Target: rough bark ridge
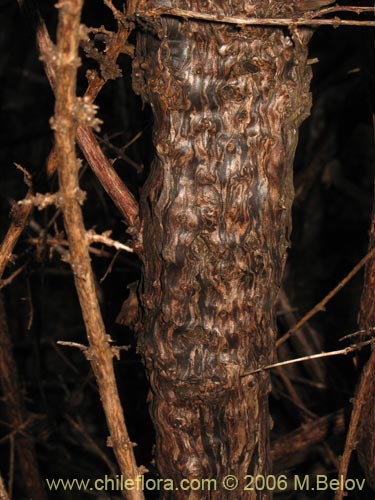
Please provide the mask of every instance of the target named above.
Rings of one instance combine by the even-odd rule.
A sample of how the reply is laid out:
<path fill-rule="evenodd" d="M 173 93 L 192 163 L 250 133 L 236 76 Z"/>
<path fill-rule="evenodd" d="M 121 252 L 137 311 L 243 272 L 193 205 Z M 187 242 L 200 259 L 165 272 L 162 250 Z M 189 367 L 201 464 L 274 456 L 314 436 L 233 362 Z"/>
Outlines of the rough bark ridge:
<path fill-rule="evenodd" d="M 152 106 L 155 118 L 154 133 L 156 157 L 141 197 L 144 249 L 144 283 L 142 293 L 142 326 L 139 333 L 139 348 L 145 359 L 151 382 L 151 411 L 157 432 L 156 459 L 161 476 L 179 481 L 183 478 L 217 478 L 218 491 L 206 491 L 165 493 L 163 498 L 202 498 L 223 499 L 240 498 L 270 498 L 268 493 L 243 492 L 245 474 L 265 474 L 270 472 L 268 437 L 270 422 L 268 411 L 269 375 L 265 373 L 247 376 L 240 375 L 273 361 L 274 342 L 274 310 L 285 261 L 290 229 L 290 211 L 293 197 L 292 166 L 299 125 L 310 110 L 310 71 L 306 65 L 308 33 L 299 31 L 292 34 L 280 29 L 249 28 L 245 29 L 202 22 L 187 22 L 163 17 L 158 23 L 158 36 L 148 32 L 139 36 L 137 54 L 133 67 L 134 89 Z M 234 474 L 241 480 L 237 492 L 226 491 L 219 486 L 225 474 Z M 243 9 L 241 2 L 215 2 L 212 12 L 220 12 L 220 4 L 231 15 Z M 183 1 L 173 6 L 195 9 L 210 2 Z M 254 6 L 267 15 L 272 2 L 263 1 Z M 277 14 L 281 2 L 274 2 Z"/>

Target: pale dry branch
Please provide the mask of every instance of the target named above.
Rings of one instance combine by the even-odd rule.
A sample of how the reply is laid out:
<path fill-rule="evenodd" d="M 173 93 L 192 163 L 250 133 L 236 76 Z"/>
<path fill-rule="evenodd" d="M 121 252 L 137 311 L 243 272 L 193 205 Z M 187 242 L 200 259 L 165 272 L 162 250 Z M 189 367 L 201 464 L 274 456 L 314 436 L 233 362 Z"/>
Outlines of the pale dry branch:
<path fill-rule="evenodd" d="M 135 460 L 133 448 L 128 445 L 130 441 L 124 418 L 115 378 L 112 353 L 101 314 L 95 287 L 95 281 L 89 257 L 89 243 L 86 235 L 81 208 L 75 194 L 79 189 L 79 183 L 75 150 L 76 122 L 75 112 L 76 100 L 76 83 L 80 29 L 80 15 L 84 0 L 71 0 L 59 4 L 60 9 L 57 33 L 57 58 L 55 94 L 56 98 L 54 122 L 56 154 L 60 191 L 64 199 L 62 207 L 64 222 L 69 243 L 71 266 L 88 338 L 90 363 L 96 378 L 114 452 L 123 477 L 135 480 L 140 473 Z M 140 490 L 126 491 L 127 498 L 131 500 L 140 500 L 145 498 Z"/>
<path fill-rule="evenodd" d="M 312 360 L 341 355 L 346 355 L 353 352 L 357 351 L 368 345 L 375 344 L 375 339 L 370 339 L 370 340 L 355 344 L 342 349 L 328 352 L 322 352 L 317 354 L 305 356 L 302 357 L 276 363 L 265 366 L 252 371 L 243 373 L 241 376 L 246 376 L 279 367 L 293 364 Z"/>
<path fill-rule="evenodd" d="M 135 251 L 130 247 L 109 237 L 111 232 L 107 232 L 102 234 L 97 234 L 92 230 L 87 231 L 87 236 L 90 243 L 101 243 L 109 247 L 113 247 L 117 250 L 127 251 L 126 252 L 132 253 Z"/>
<path fill-rule="evenodd" d="M 57 344 L 63 346 L 75 348 L 77 348 L 83 352 L 85 353 L 88 349 L 88 347 L 82 344 L 74 342 L 68 341 L 57 341 Z"/>
<path fill-rule="evenodd" d="M 77 139 L 79 145 L 86 160 L 101 184 L 113 201 L 130 226 L 136 233 L 139 223 L 138 217 L 139 213 L 138 205 L 133 195 L 122 181 L 102 151 L 93 133 L 88 127 L 81 126 L 76 129 Z M 57 59 L 56 48 L 51 40 L 46 26 L 39 13 L 38 7 L 33 0 L 18 0 L 19 5 L 27 17 L 35 31 L 37 44 L 41 59 L 44 65 L 45 71 L 52 89 L 55 93 L 56 79 L 56 63 Z M 113 49 L 108 47 L 108 58 L 117 59 L 115 51 L 118 50 L 125 41 L 127 31 L 128 27 L 124 27 L 124 31 L 121 32 L 113 43 Z M 94 99 L 104 84 L 101 77 L 95 77 L 95 81 L 91 84 L 91 89 L 87 93 L 87 97 Z M 51 153 L 51 162 L 55 164 L 54 153 Z M 138 249 L 141 246 L 139 242 Z M 121 51 L 116 54 L 118 56 Z M 52 166 L 52 170 L 56 167 Z"/>
<path fill-rule="evenodd" d="M 169 7 L 158 7 L 143 11 L 139 7 L 135 14 L 135 18 L 152 19 L 158 18 L 162 16 L 167 16 L 200 21 L 207 21 L 211 22 L 235 25 L 239 27 L 246 26 L 285 26 L 291 28 L 301 26 L 331 26 L 335 27 L 344 26 L 375 26 L 375 21 L 366 21 L 346 20 L 336 17 L 328 19 L 317 19 L 312 17 L 278 18 L 262 18 L 233 16 L 229 16 L 200 12 Z M 375 11 L 371 7 L 370 12 Z M 367 9 L 361 12 L 369 12 Z M 339 12 L 338 8 L 335 12 Z M 357 11 L 361 8 L 356 8 Z"/>
<path fill-rule="evenodd" d="M 53 194 L 49 193 L 42 194 L 37 192 L 34 196 L 29 196 L 23 200 L 18 201 L 17 203 L 19 206 L 23 206 L 30 205 L 35 206 L 38 210 L 42 210 L 47 207 L 52 205 L 59 206 L 62 200 L 58 192 Z"/>
<path fill-rule="evenodd" d="M 26 225 L 29 217 L 33 208 L 32 204 L 27 204 L 22 206 L 14 206 L 11 212 L 12 222 L 6 235 L 0 246 L 0 280 L 7 265 L 11 260 L 13 250 Z M 27 200 L 32 196 L 30 192 L 25 200 Z"/>
<path fill-rule="evenodd" d="M 323 8 L 317 11 L 314 11 L 310 13 L 306 13 L 306 18 L 315 18 L 324 16 L 328 14 L 346 12 L 352 12 L 358 15 L 366 13 L 375 14 L 375 7 L 351 6 L 333 6 L 329 7 Z"/>

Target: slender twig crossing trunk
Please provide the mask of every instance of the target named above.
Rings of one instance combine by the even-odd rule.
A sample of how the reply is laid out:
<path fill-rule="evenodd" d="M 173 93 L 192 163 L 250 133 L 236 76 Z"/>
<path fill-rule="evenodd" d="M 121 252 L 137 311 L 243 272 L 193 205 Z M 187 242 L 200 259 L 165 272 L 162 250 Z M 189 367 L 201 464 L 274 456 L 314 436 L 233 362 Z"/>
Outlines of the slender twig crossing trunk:
<path fill-rule="evenodd" d="M 185 499 L 270 498 L 267 492 L 244 491 L 246 474 L 266 474 L 270 472 L 268 394 L 270 390 L 269 374 L 264 372 L 247 376 L 243 374 L 273 361 L 275 336 L 275 307 L 289 242 L 291 208 L 293 197 L 292 169 L 298 127 L 310 110 L 310 71 L 306 63 L 308 33 L 296 30 L 292 33 L 276 28 L 239 28 L 216 23 L 185 21 L 164 16 L 148 25 L 148 30 L 139 36 L 133 71 L 134 88 L 153 108 L 155 119 L 154 139 L 156 156 L 141 198 L 144 250 L 144 283 L 142 293 L 142 326 L 139 333 L 139 345 L 148 369 L 151 383 L 151 411 L 157 432 L 156 453 L 157 465 L 163 477 L 175 480 L 213 478 L 217 480 L 217 491 L 176 491 L 164 494 L 162 498 Z M 230 15 L 245 14 L 249 2 L 217 2 L 174 2 L 174 6 Z M 283 10 L 293 11 L 293 2 L 258 2 L 254 8 L 258 15 L 278 15 Z M 232 492 L 220 487 L 227 474 L 234 474 L 239 480 L 239 486 Z M 155 6 L 155 1 L 145 1 L 144 11 Z"/>

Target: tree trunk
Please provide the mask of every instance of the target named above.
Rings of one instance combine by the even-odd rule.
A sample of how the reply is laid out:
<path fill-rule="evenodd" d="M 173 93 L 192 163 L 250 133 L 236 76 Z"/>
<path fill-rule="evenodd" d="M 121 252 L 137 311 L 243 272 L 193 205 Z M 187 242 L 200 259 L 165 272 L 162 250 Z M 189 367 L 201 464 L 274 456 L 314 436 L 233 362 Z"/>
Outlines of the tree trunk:
<path fill-rule="evenodd" d="M 292 170 L 298 127 L 310 110 L 310 69 L 306 64 L 308 31 L 273 28 L 239 28 L 229 24 L 189 21 L 163 16 L 147 23 L 148 29 L 138 37 L 137 53 L 133 70 L 134 88 L 152 107 L 155 119 L 154 134 L 156 157 L 141 196 L 144 251 L 144 280 L 141 292 L 142 325 L 139 329 L 139 349 L 145 360 L 151 383 L 150 408 L 156 431 L 156 461 L 162 477 L 174 480 L 212 478 L 217 479 L 217 490 L 164 493 L 163 498 L 184 499 L 270 498 L 270 492 L 243 492 L 246 474 L 270 474 L 268 394 L 270 390 L 269 372 L 243 375 L 273 361 L 275 333 L 275 308 L 289 242 L 291 206 L 293 199 Z M 205 1 L 181 0 L 173 3 L 173 7 L 217 14 L 271 16 L 290 15 L 295 7 L 292 2 L 276 1 Z M 240 482 L 236 491 L 228 491 L 220 485 L 227 474 L 236 475 Z M 145 1 L 145 10 L 166 5 L 165 1 Z"/>

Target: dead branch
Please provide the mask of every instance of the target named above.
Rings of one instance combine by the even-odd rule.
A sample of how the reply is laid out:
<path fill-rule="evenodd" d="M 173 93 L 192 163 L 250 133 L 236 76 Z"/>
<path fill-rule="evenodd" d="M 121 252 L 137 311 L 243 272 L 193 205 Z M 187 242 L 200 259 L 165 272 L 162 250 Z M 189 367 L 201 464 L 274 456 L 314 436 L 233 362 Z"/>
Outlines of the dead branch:
<path fill-rule="evenodd" d="M 317 354 L 305 356 L 298 358 L 280 362 L 268 365 L 257 369 L 250 372 L 246 372 L 240 375 L 245 376 L 261 372 L 262 371 L 289 365 L 302 362 L 313 360 L 341 355 L 346 355 L 353 352 L 357 351 L 368 345 L 375 344 L 375 339 L 370 339 L 370 340 L 355 344 L 342 349 L 328 352 L 322 352 Z"/>
<path fill-rule="evenodd" d="M 358 439 L 358 428 L 363 408 L 366 402 L 366 398 L 372 401 L 371 393 L 368 392 L 369 386 L 374 384 L 373 378 L 375 371 L 375 350 L 373 350 L 370 358 L 363 370 L 362 374 L 353 403 L 353 407 L 345 444 L 345 448 L 340 460 L 340 464 L 338 473 L 340 477 L 346 478 L 351 455 L 353 450 L 356 448 Z M 335 494 L 334 500 L 342 500 L 346 491 L 342 490 L 337 490 Z M 363 421 L 364 425 L 371 426 L 370 422 Z M 367 430 L 371 433 L 373 433 L 373 427 Z M 368 464 L 370 469 L 374 464 Z"/>
<path fill-rule="evenodd" d="M 9 276 L 5 279 L 0 279 L 0 290 L 11 284 L 24 270 L 27 266 L 27 263 L 25 263 L 18 268 Z"/>
<path fill-rule="evenodd" d="M 344 410 L 341 409 L 336 412 L 322 417 L 303 425 L 294 431 L 276 440 L 271 443 L 273 461 L 277 467 L 289 467 L 294 466 L 301 461 L 301 454 L 304 458 L 312 446 L 327 439 L 331 436 L 334 436 L 345 432 L 345 419 Z"/>
<path fill-rule="evenodd" d="M 360 262 L 353 268 L 341 282 L 333 289 L 317 304 L 307 313 L 299 320 L 297 324 L 276 341 L 276 347 L 278 347 L 286 341 L 287 341 L 289 337 L 300 329 L 305 323 L 319 312 L 323 310 L 326 304 L 348 283 L 363 267 L 375 254 L 375 247 L 368 252 L 366 256 L 362 258 Z"/>
<path fill-rule="evenodd" d="M 109 237 L 111 232 L 111 231 L 101 234 L 96 234 L 94 230 L 90 230 L 86 233 L 90 243 L 101 243 L 109 247 L 113 247 L 117 250 L 124 251 L 131 253 L 133 253 L 133 249 L 127 245 L 124 244 Z"/>
<path fill-rule="evenodd" d="M 375 467 L 374 457 L 375 449 L 374 429 L 375 417 L 374 405 L 375 401 L 375 349 L 373 348 L 371 355 L 364 368 L 359 382 L 353 402 L 353 407 L 344 450 L 340 463 L 339 474 L 346 478 L 352 451 L 358 446 L 357 452 L 359 460 L 366 474 L 367 479 L 372 488 L 375 489 L 375 481 L 374 477 Z M 375 308 L 374 304 L 375 294 L 375 258 L 368 261 L 366 266 L 364 282 L 360 305 L 359 319 L 360 339 L 366 331 L 373 333 L 375 322 Z M 373 252 L 375 248 L 375 203 L 372 214 L 372 220 L 370 232 L 370 240 L 369 247 Z M 343 494 L 336 491 L 335 500 L 342 500 Z"/>
<path fill-rule="evenodd" d="M 42 193 L 36 193 L 35 195 L 29 196 L 24 199 L 17 202 L 18 206 L 30 205 L 35 206 L 38 210 L 42 210 L 47 207 L 51 205 L 59 206 L 61 202 L 61 197 L 60 199 L 59 193 L 49 194 L 51 193 L 40 194 Z"/>
<path fill-rule="evenodd" d="M 27 420 L 27 416 L 21 396 L 22 392 L 19 385 L 17 372 L 10 339 L 2 295 L 0 295 L 0 382 L 2 391 L 6 399 L 6 409 L 9 420 L 16 429 L 22 427 L 23 422 Z M 42 500 L 46 498 L 39 473 L 33 439 L 26 435 L 21 438 L 17 438 L 16 442 L 17 452 L 22 473 L 29 497 L 39 498 Z M 13 250 L 26 225 L 33 207 L 32 204 L 14 206 L 11 211 L 12 221 L 7 233 L 0 247 L 0 280 L 8 263 L 10 262 Z M 32 198 L 31 188 L 25 200 Z"/>
<path fill-rule="evenodd" d="M 1 390 L 5 398 L 5 407 L 8 420 L 12 428 L 16 431 L 15 438 L 15 445 L 22 476 L 30 498 L 47 499 L 39 473 L 36 455 L 33 438 L 25 430 L 21 435 L 20 431 L 27 420 L 27 415 L 22 398 L 22 392 L 19 383 L 8 328 L 5 310 L 2 295 L 0 295 L 0 382 Z"/>
<path fill-rule="evenodd" d="M 138 228 L 138 205 L 133 195 L 124 184 L 102 151 L 93 133 L 88 127 L 81 126 L 76 129 L 78 143 L 88 163 L 104 188 L 128 223 L 133 228 Z M 56 75 L 53 62 L 56 49 L 50 38 L 44 22 L 40 16 L 38 7 L 33 0 L 18 0 L 19 5 L 27 17 L 35 31 L 37 44 L 40 55 L 44 65 L 45 71 L 53 91 L 55 91 L 56 79 Z M 95 82 L 88 93 L 88 97 L 92 99 L 96 97 L 95 93 L 100 91 L 104 83 L 100 77 L 95 77 Z M 120 43 L 127 32 L 124 27 L 124 30 L 113 43 L 116 50 L 120 47 Z M 115 49 L 113 48 L 110 52 L 109 56 L 112 60 L 115 56 Z M 55 158 L 53 153 L 50 158 Z"/>
<path fill-rule="evenodd" d="M 96 378 L 111 438 L 111 443 L 123 477 L 135 480 L 140 473 L 135 460 L 133 449 L 126 426 L 116 384 L 113 363 L 113 355 L 108 341 L 95 290 L 95 282 L 89 256 L 89 243 L 86 237 L 81 208 L 76 196 L 79 189 L 77 162 L 75 151 L 76 119 L 76 74 L 79 63 L 78 56 L 80 29 L 80 17 L 83 0 L 70 0 L 58 4 L 60 9 L 57 33 L 57 57 L 55 93 L 56 97 L 54 123 L 56 150 L 60 191 L 64 198 L 62 210 L 70 248 L 70 262 L 86 328 L 90 349 L 91 365 Z M 127 499 L 140 500 L 144 498 L 142 491 L 127 491 Z"/>
<path fill-rule="evenodd" d="M 12 214 L 12 222 L 8 231 L 0 247 L 0 279 L 7 265 L 11 260 L 12 252 L 16 244 L 26 225 L 28 219 L 33 207 L 32 204 L 25 204 L 27 205 L 13 207 L 11 214 Z M 27 195 L 26 200 L 31 199 L 31 192 Z"/>
<path fill-rule="evenodd" d="M 237 26 L 286 26 L 290 28 L 301 26 L 322 26 L 326 25 L 335 27 L 344 26 L 375 26 L 375 21 L 368 21 L 344 20 L 337 17 L 329 19 L 316 19 L 320 12 L 315 12 L 315 17 L 288 18 L 284 19 L 280 18 L 248 18 L 206 13 L 169 7 L 159 7 L 143 11 L 139 6 L 134 17 L 139 18 L 158 18 L 162 16 L 179 17 L 183 19 L 189 19 L 199 21 L 206 21 L 227 24 L 233 24 Z M 374 12 L 374 9 L 370 7 L 352 7 L 349 11 L 357 13 Z M 347 11 L 348 7 L 340 9 L 338 6 L 333 12 Z"/>

